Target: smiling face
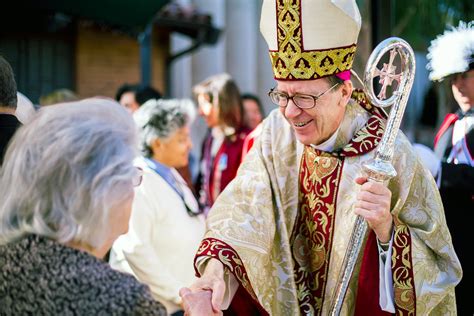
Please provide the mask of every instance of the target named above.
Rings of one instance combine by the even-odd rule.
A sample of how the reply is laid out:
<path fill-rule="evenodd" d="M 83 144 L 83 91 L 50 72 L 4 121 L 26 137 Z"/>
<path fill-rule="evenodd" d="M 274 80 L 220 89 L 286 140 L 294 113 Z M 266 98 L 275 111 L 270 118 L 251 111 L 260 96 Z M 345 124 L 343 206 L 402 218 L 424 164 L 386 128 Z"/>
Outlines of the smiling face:
<path fill-rule="evenodd" d="M 306 145 L 314 144 L 319 145 L 328 139 L 338 128 L 344 116 L 346 106 L 352 92 L 352 85 L 351 81 L 345 81 L 331 91 L 325 94 L 318 99 L 315 106 L 310 109 L 301 109 L 296 106 L 293 101 L 289 100 L 286 107 L 280 107 L 280 111 L 294 130 L 296 138 L 302 143 Z M 327 90 L 332 86 L 327 79 L 294 81 L 278 81 L 277 90 L 292 96 L 296 94 L 307 94 L 317 96 Z"/>
<path fill-rule="evenodd" d="M 190 131 L 188 125 L 180 128 L 168 138 L 163 140 L 157 138 L 153 144 L 152 143 L 153 158 L 159 162 L 169 167 L 176 168 L 180 168 L 186 166 L 188 162 L 189 153 L 192 147 L 190 136 Z"/>
<path fill-rule="evenodd" d="M 455 75 L 451 80 L 452 85 L 452 89 L 454 97 L 461 109 L 465 112 L 474 106 L 474 69 L 460 74 Z"/>

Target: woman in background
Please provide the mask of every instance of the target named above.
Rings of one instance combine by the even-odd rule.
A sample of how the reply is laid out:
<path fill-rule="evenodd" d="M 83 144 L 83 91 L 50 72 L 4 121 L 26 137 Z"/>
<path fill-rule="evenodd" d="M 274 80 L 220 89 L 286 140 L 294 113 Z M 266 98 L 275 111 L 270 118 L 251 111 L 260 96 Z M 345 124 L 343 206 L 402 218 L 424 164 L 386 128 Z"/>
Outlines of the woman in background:
<path fill-rule="evenodd" d="M 127 232 L 132 202 L 134 195 L 133 186 L 140 184 L 141 172 L 131 163 L 136 154 L 136 129 L 128 112 L 116 102 L 104 99 L 89 99 L 84 101 L 55 105 L 40 110 L 30 123 L 20 128 L 15 135 L 6 153 L 4 165 L 0 172 L 0 307 L 2 314 L 21 315 L 40 313 L 47 315 L 72 314 L 83 315 L 110 314 L 133 315 L 165 315 L 165 309 L 161 304 L 153 300 L 147 287 L 137 282 L 133 277 L 111 269 L 109 265 L 101 260 L 118 236 Z"/>
<path fill-rule="evenodd" d="M 241 161 L 242 151 L 244 140 L 250 131 L 243 123 L 243 108 L 239 90 L 236 84 L 228 74 L 218 74 L 207 79 L 194 87 L 193 91 L 199 105 L 199 113 L 204 119 L 209 128 L 203 143 L 200 170 L 195 191 L 199 193 L 199 200 L 201 207 L 206 214 L 220 193 L 235 176 Z"/>
<path fill-rule="evenodd" d="M 143 181 L 136 191 L 130 223 L 129 233 L 118 238 L 113 247 L 110 260 L 112 267 L 132 274 L 142 282 L 149 285 L 153 296 L 165 305 L 168 313 L 174 315 L 183 315 L 179 293 L 180 288 L 195 280 L 193 265 L 193 259 L 205 231 L 204 215 L 199 213 L 198 204 L 192 192 L 176 169 L 187 165 L 191 144 L 189 132 L 189 111 L 193 106 L 192 101 L 168 100 L 151 100 L 142 105 L 133 115 L 138 126 L 143 157 L 137 159 L 136 164 L 144 170 Z"/>

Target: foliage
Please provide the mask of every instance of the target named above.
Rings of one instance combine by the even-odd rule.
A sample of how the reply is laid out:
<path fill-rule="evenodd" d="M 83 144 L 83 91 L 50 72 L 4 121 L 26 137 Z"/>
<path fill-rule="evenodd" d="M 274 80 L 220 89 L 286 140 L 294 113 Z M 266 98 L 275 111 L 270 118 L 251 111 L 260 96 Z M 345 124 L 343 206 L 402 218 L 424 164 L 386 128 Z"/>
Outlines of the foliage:
<path fill-rule="evenodd" d="M 392 22 L 392 34 L 405 39 L 412 45 L 415 50 L 426 51 L 429 44 L 437 35 L 442 33 L 449 26 L 457 26 L 460 20 L 468 22 L 474 20 L 474 0 L 391 0 Z"/>

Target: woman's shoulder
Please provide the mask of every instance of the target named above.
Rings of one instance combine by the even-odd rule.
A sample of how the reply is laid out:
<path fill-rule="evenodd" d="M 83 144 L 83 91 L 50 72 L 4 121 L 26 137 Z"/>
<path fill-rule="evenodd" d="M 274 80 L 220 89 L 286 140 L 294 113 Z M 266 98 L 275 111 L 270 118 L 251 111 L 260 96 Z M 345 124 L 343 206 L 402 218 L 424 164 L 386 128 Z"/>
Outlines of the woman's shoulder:
<path fill-rule="evenodd" d="M 150 315 L 166 315 L 162 305 L 152 299 L 148 288 L 129 275 L 114 270 L 106 263 L 86 253 L 65 246 L 43 237 L 30 235 L 15 243 L 1 247 L 5 264 L 1 266 L 0 283 L 8 296 L 0 296 L 0 305 L 13 312 L 20 314 L 29 310 L 40 310 L 51 314 L 72 309 L 80 313 L 94 314 L 104 310 L 128 313 L 138 313 L 152 309 L 157 311 Z"/>
<path fill-rule="evenodd" d="M 101 262 L 100 268 L 98 268 L 99 273 L 88 281 L 86 285 L 96 290 L 92 292 L 101 293 L 91 298 L 101 302 L 97 305 L 102 305 L 102 309 L 122 311 L 126 314 L 128 313 L 152 315 L 166 315 L 166 311 L 163 305 L 152 298 L 149 288 L 145 285 L 136 280 L 133 276 L 119 271 L 113 270 L 106 262 Z"/>

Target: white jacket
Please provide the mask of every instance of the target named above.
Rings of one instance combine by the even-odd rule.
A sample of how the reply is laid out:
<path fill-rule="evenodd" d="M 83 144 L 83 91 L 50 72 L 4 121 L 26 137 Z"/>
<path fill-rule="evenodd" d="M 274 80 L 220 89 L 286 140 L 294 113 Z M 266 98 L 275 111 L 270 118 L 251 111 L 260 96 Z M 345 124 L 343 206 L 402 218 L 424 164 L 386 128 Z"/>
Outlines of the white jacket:
<path fill-rule="evenodd" d="M 180 305 L 179 288 L 190 285 L 195 280 L 193 264 L 193 260 L 201 240 L 205 232 L 205 220 L 203 215 L 193 216 L 188 215 L 184 203 L 176 191 L 158 174 L 146 165 L 147 164 L 140 158 L 138 163 L 144 170 L 142 184 L 136 188 L 128 233 L 119 237 L 114 244 L 111 252 L 110 261 L 111 266 L 118 270 L 132 274 L 140 281 L 150 286 L 153 297 L 164 304 L 170 314 L 181 309 Z M 174 175 L 182 189 L 188 206 L 194 210 L 198 210 L 198 205 L 191 191 L 177 171 L 172 169 Z"/>

